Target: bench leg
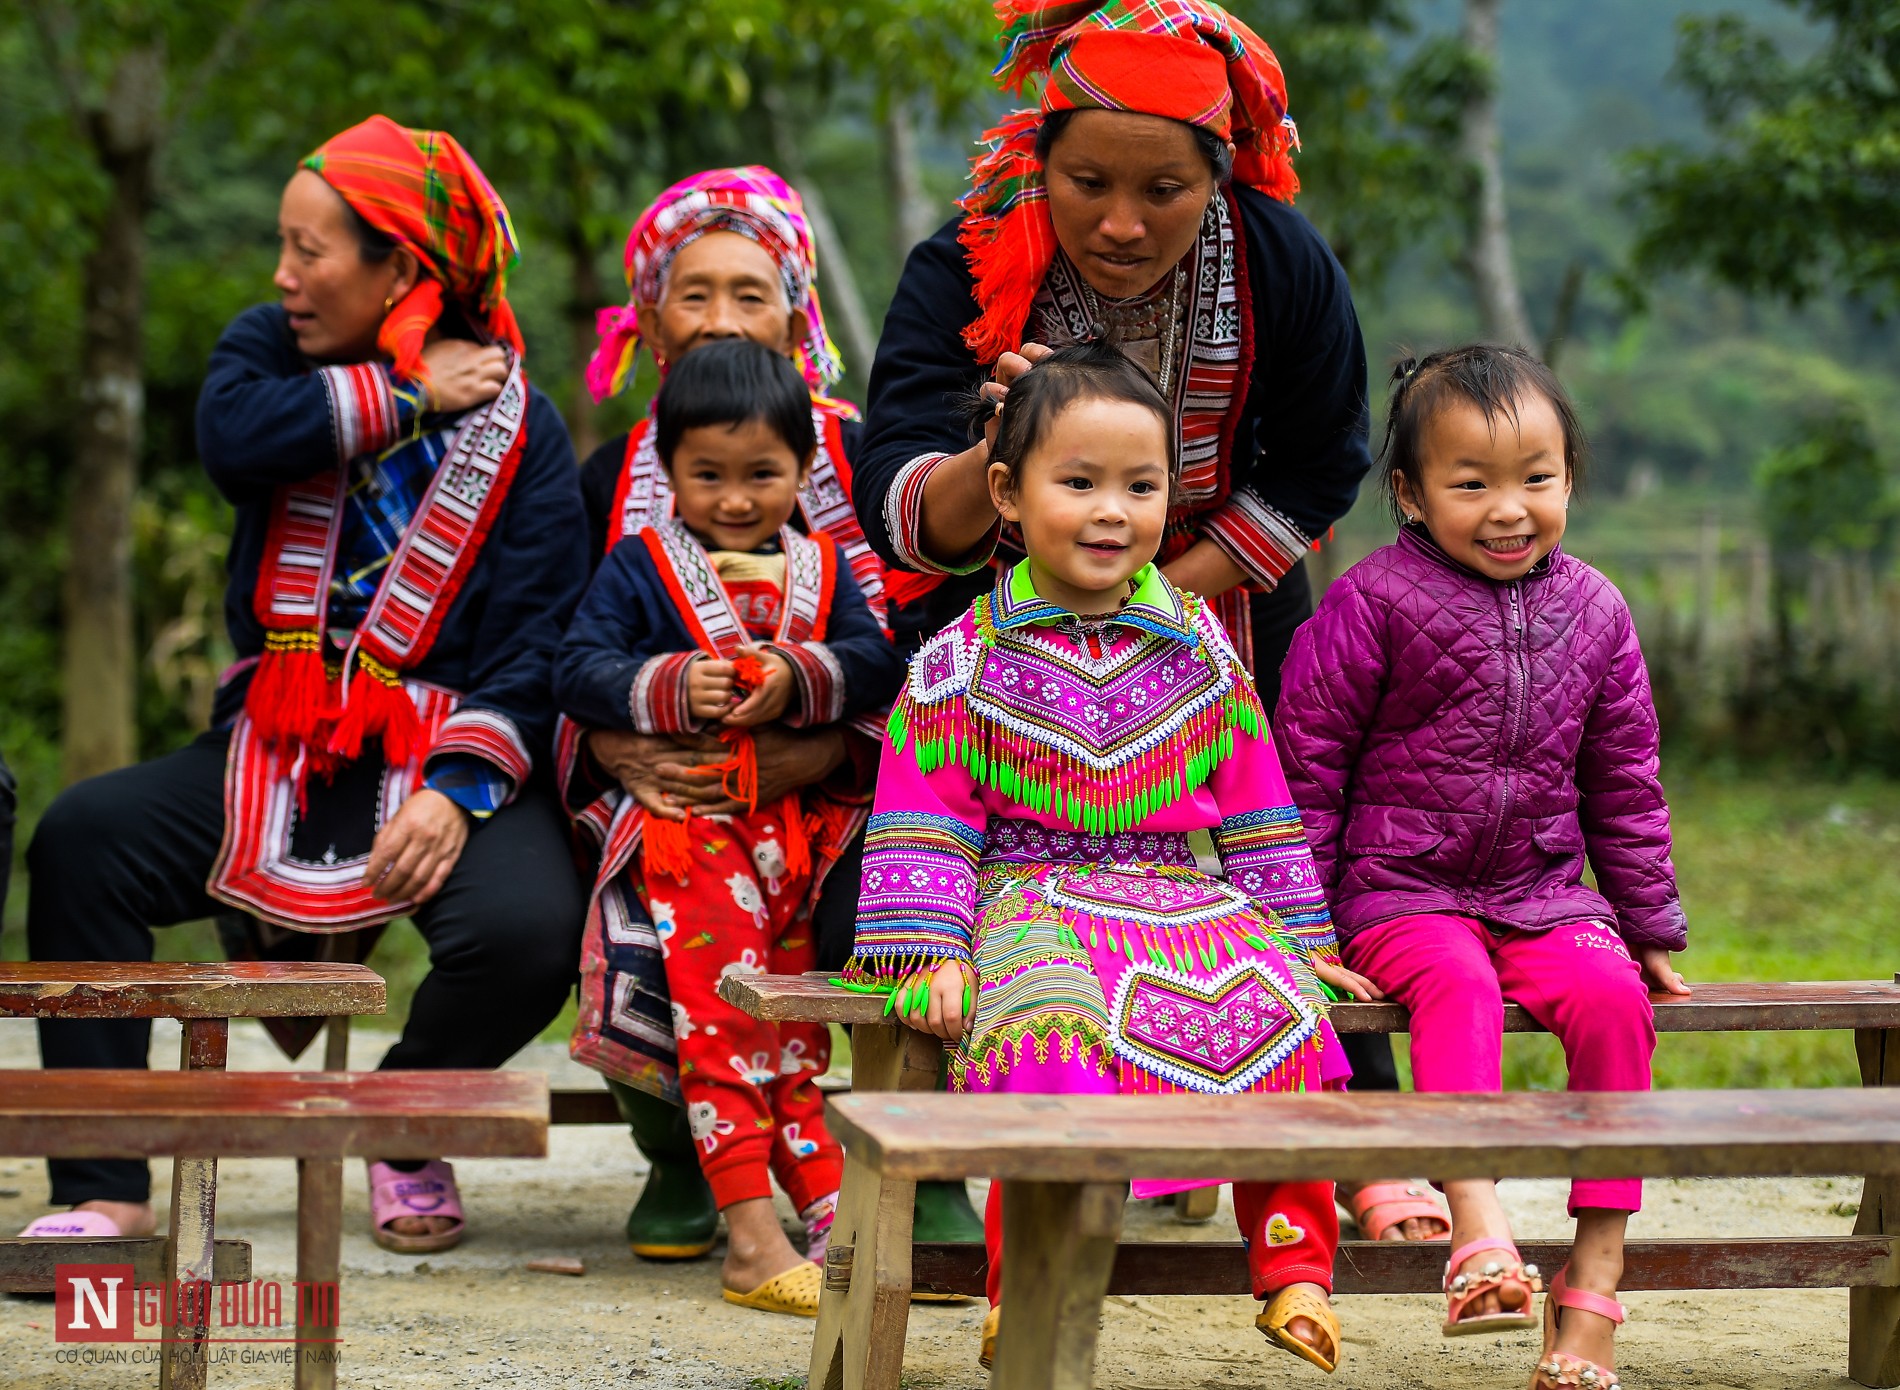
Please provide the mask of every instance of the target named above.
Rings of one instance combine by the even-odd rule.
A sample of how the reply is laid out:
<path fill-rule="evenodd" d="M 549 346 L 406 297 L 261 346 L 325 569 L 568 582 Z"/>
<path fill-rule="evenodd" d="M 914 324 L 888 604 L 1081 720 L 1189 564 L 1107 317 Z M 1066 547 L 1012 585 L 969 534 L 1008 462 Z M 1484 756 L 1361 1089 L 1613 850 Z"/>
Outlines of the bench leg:
<path fill-rule="evenodd" d="M 882 1180 L 879 1174 L 847 1153 L 807 1381 L 812 1390 L 897 1390 L 902 1366 L 911 1288 L 911 1243 L 915 1183 Z M 853 1091 L 935 1091 L 942 1052 L 941 1041 L 899 1024 L 858 1025 L 853 1030 Z"/>
<path fill-rule="evenodd" d="M 1102 1301 L 1108 1286 L 1127 1193 L 1126 1183 L 1071 1184 L 1011 1181 L 1003 1189 L 1004 1250 L 1002 1321 L 990 1390 L 1087 1390 L 1093 1383 Z"/>
<path fill-rule="evenodd" d="M 207 1345 L 213 1289 L 213 1262 L 217 1165 L 216 1159 L 175 1158 L 173 1164 L 165 1276 L 180 1293 L 177 1303 L 182 1311 L 163 1350 L 160 1371 L 160 1390 L 203 1390 L 208 1374 Z M 180 1066 L 186 1070 L 224 1070 L 228 1051 L 228 1021 L 221 1019 L 184 1019 Z"/>
<path fill-rule="evenodd" d="M 339 1286 L 343 1161 L 339 1159 L 304 1159 L 298 1161 L 297 1278 L 297 1359 L 294 1390 L 333 1390 L 336 1382 Z"/>
<path fill-rule="evenodd" d="M 324 1071 L 348 1071 L 348 1051 L 351 1023 L 351 1018 L 347 1014 L 327 1018 L 325 1029 L 325 1046 Z"/>
<path fill-rule="evenodd" d="M 1850 1289 L 1849 1376 L 1870 1388 L 1900 1386 L 1900 1176 L 1870 1174 L 1865 1180 L 1855 1232 L 1862 1235 L 1883 1235 L 1894 1241 L 1893 1276 L 1885 1286 Z M 1864 1086 L 1900 1086 L 1900 1030 L 1858 1030 L 1855 1038 Z"/>

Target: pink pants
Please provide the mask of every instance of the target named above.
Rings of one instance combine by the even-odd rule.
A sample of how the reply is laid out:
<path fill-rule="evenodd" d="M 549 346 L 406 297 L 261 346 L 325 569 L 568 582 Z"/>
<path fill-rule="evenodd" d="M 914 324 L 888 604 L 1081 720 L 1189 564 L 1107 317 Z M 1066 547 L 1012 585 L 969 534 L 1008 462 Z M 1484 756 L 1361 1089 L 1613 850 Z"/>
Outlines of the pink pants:
<path fill-rule="evenodd" d="M 1444 914 L 1420 914 L 1390 920 L 1356 934 L 1344 948 L 1345 962 L 1410 1010 L 1410 1049 L 1414 1086 L 1420 1092 L 1498 1092 L 1502 1086 L 1502 1008 L 1505 997 L 1523 1006 L 1559 1040 L 1566 1054 L 1570 1091 L 1648 1091 L 1655 1040 L 1653 1013 L 1637 964 L 1612 928 L 1593 922 L 1572 923 L 1541 932 L 1493 931 L 1474 918 Z M 1571 1216 L 1583 1207 L 1633 1212 L 1641 1207 L 1641 1180 L 1631 1179 L 1576 1180 L 1568 1203 Z"/>

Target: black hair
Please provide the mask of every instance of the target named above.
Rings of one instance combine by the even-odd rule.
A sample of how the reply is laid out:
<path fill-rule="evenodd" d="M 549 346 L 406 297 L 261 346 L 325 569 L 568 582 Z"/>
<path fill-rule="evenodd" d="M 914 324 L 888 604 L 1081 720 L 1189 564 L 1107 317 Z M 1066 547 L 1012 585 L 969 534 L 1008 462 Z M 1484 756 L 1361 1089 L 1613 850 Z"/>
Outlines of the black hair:
<path fill-rule="evenodd" d="M 398 247 L 397 241 L 370 223 L 346 199 L 342 199 L 347 222 L 357 242 L 361 260 L 365 263 L 379 265 L 389 260 Z"/>
<path fill-rule="evenodd" d="M 1562 427 L 1566 474 L 1574 491 L 1583 483 L 1589 445 L 1571 400 L 1551 368 L 1531 354 L 1517 347 L 1491 344 L 1473 344 L 1436 351 L 1422 358 L 1405 357 L 1392 371 L 1385 437 L 1380 454 L 1387 497 L 1395 520 L 1402 523 L 1407 519 L 1399 498 L 1397 479 L 1403 476 L 1416 495 L 1422 488 L 1421 442 L 1427 425 L 1446 407 L 1460 401 L 1478 407 L 1492 426 L 1501 416 L 1517 423 L 1519 402 L 1533 393 L 1548 399 Z"/>
<path fill-rule="evenodd" d="M 1208 129 L 1185 122 L 1181 122 L 1191 133 L 1199 150 L 1207 160 L 1217 185 L 1226 185 L 1232 176 L 1234 153 L 1227 141 Z M 1035 158 L 1046 166 L 1051 152 L 1078 110 L 1071 108 L 1050 112 L 1044 115 L 1038 128 L 1035 150 Z"/>
<path fill-rule="evenodd" d="M 1073 403 L 1087 399 L 1130 402 L 1150 409 L 1162 422 L 1171 492 L 1175 466 L 1176 439 L 1172 411 L 1147 373 L 1106 341 L 1088 341 L 1059 349 L 1039 361 L 1010 387 L 1001 414 L 998 432 L 990 451 L 990 461 L 1004 463 L 1012 490 L 1018 486 L 1024 460 L 1039 444 L 1056 418 Z M 994 410 L 986 401 L 983 410 Z"/>
<path fill-rule="evenodd" d="M 685 431 L 710 426 L 736 426 L 758 420 L 768 426 L 803 463 L 815 453 L 816 439 L 809 386 L 787 357 L 751 340 L 742 338 L 714 342 L 694 350 L 671 366 L 654 404 L 655 449 L 661 462 L 670 472 L 673 456 Z"/>

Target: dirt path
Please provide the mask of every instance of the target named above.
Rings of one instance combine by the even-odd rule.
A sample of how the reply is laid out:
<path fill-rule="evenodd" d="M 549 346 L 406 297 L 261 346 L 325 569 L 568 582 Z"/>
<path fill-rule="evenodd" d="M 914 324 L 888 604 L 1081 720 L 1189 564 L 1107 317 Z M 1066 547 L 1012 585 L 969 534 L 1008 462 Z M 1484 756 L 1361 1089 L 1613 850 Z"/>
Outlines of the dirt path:
<path fill-rule="evenodd" d="M 352 1165 L 345 1184 L 342 1383 L 354 1390 L 493 1385 L 545 1390 L 605 1386 L 747 1390 L 803 1380 L 809 1325 L 719 1303 L 716 1259 L 668 1267 L 630 1257 L 619 1230 L 643 1169 L 622 1130 L 596 1127 L 556 1129 L 548 1161 L 480 1161 L 457 1165 L 473 1233 L 460 1249 L 421 1261 L 384 1253 L 369 1240 L 362 1166 Z M 1439 1337 L 1442 1302 L 1419 1295 L 1342 1299 L 1347 1360 L 1333 1379 L 1268 1348 L 1251 1324 L 1255 1304 L 1235 1298 L 1109 1299 L 1097 1377 L 1102 1390 L 1197 1390 L 1201 1387 L 1334 1385 L 1362 1390 L 1410 1390 L 1426 1386 L 1522 1390 L 1537 1350 L 1534 1342 Z M 1844 1374 L 1847 1320 L 1844 1291 L 1780 1294 L 1634 1294 L 1620 1360 L 1633 1390 L 1852 1390 Z M 1643 1236 L 1819 1234 L 1848 1231 L 1858 1179 L 1655 1182 L 1632 1232 Z M 253 1241 L 258 1278 L 290 1280 L 294 1267 L 294 1165 L 260 1159 L 221 1166 L 220 1234 Z M 0 1388 L 155 1386 L 155 1371 L 59 1364 L 49 1304 L 0 1299 Z M 978 1390 L 986 1381 L 974 1363 L 982 1303 L 913 1307 L 905 1383 L 923 1390 Z M 45 1172 L 38 1162 L 0 1159 L 0 1224 L 11 1233 L 45 1208 Z M 1507 1183 L 1506 1200 L 1524 1236 L 1562 1234 L 1562 1184 Z M 1212 1226 L 1185 1228 L 1155 1209 L 1130 1209 L 1130 1239 L 1224 1239 L 1232 1223 L 1227 1203 Z M 258 1027 L 234 1028 L 231 1065 L 254 1070 L 282 1066 Z M 0 1068 L 37 1065 L 31 1025 L 0 1020 Z M 213 1366 L 214 1387 L 288 1386 L 286 1367 Z M 516 1062 L 576 1085 L 590 1079 L 554 1046 L 537 1046 Z M 582 1279 L 527 1272 L 530 1258 L 578 1255 L 588 1266 Z M 152 1054 L 158 1066 L 176 1065 L 176 1026 L 159 1024 Z M 372 1066 L 391 1035 L 361 1035 L 353 1062 Z M 155 1165 L 155 1192 L 168 1191 L 167 1164 Z"/>

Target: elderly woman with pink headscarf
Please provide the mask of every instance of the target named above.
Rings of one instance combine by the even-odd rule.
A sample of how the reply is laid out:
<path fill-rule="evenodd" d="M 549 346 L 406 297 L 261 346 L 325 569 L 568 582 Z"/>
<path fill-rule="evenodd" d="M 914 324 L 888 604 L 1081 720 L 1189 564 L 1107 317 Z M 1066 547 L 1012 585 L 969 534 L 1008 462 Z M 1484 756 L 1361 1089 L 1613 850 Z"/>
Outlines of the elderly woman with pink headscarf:
<path fill-rule="evenodd" d="M 587 383 L 598 401 L 630 386 L 643 344 L 663 374 L 689 352 L 720 339 L 747 337 L 791 358 L 810 387 L 817 451 L 795 524 L 830 534 L 876 614 L 902 640 L 915 625 L 936 578 L 887 570 L 867 542 L 853 505 L 853 466 L 863 429 L 855 406 L 824 394 L 842 377 L 843 365 L 826 329 L 816 284 L 816 247 L 799 193 L 771 170 L 757 165 L 700 172 L 669 187 L 635 221 L 625 249 L 628 303 L 599 312 L 600 345 L 588 368 Z M 672 1013 L 656 940 L 638 984 L 601 1023 L 600 1046 L 644 1063 L 652 1082 L 638 1087 L 609 1083 L 652 1170 L 626 1226 L 634 1253 L 653 1259 L 694 1258 L 712 1248 L 718 1218 L 673 1082 Z M 620 796 L 704 814 L 734 811 L 715 765 L 728 754 L 717 740 L 578 729 L 563 724 L 559 752 L 575 824 L 597 836 Z M 594 565 L 620 540 L 667 516 L 672 503 L 647 418 L 602 445 L 582 464 L 581 479 Z M 755 730 L 760 803 L 841 774 L 866 783 L 875 765 L 876 742 L 832 727 L 803 732 L 772 725 Z M 830 872 L 815 917 L 822 966 L 841 965 L 854 933 L 861 837 Z M 924 1185 L 918 1207 L 927 1239 L 980 1240 L 982 1228 L 960 1187 Z"/>

